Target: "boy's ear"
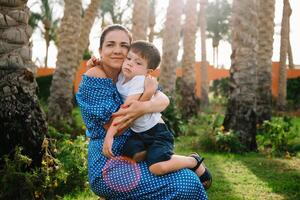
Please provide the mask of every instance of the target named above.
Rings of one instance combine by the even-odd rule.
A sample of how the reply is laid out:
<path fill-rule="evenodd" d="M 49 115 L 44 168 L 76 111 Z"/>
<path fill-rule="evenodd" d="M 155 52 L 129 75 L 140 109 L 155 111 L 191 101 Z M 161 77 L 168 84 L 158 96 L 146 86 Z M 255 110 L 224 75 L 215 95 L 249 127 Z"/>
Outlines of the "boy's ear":
<path fill-rule="evenodd" d="M 147 73 L 150 74 L 155 70 L 152 69 L 148 69 Z"/>

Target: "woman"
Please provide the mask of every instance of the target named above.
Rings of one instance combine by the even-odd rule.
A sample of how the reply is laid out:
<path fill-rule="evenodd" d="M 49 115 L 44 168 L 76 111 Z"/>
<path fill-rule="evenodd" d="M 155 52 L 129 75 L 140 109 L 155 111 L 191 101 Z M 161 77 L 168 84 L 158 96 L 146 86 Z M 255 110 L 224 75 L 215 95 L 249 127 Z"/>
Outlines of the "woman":
<path fill-rule="evenodd" d="M 105 126 L 109 121 L 113 113 L 117 111 L 122 103 L 121 99 L 116 89 L 115 84 L 123 62 L 127 55 L 131 41 L 131 36 L 127 29 L 119 25 L 112 25 L 103 30 L 100 40 L 100 47 L 99 49 L 102 65 L 89 69 L 84 75 L 77 96 L 82 115 L 87 128 L 87 135 L 90 139 L 88 154 L 88 163 L 89 179 L 92 190 L 98 195 L 110 199 L 153 199 L 157 200 L 162 199 L 176 199 L 180 200 L 189 199 L 207 199 L 205 191 L 197 175 L 190 170 L 184 169 L 177 172 L 162 176 L 156 176 L 150 173 L 145 162 L 136 163 L 117 156 L 121 154 L 122 147 L 130 134 L 130 131 L 125 131 L 119 136 L 115 137 L 112 149 L 116 157 L 112 159 L 106 158 L 102 153 L 103 141 L 106 133 Z M 167 106 L 169 102 L 168 98 L 161 92 L 157 92 L 151 101 L 141 102 L 136 101 L 129 103 L 129 107 L 118 112 L 118 114 L 125 115 L 120 122 L 125 126 L 131 123 L 135 119 L 144 114 L 163 111 Z"/>

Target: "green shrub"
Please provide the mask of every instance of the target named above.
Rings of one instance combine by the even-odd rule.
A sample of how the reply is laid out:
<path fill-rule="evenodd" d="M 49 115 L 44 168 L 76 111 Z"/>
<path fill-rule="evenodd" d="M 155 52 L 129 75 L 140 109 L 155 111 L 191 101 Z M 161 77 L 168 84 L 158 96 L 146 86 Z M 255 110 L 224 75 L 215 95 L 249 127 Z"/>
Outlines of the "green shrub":
<path fill-rule="evenodd" d="M 71 137 L 71 139 L 75 139 L 78 135 L 79 136 L 85 135 L 86 128 L 81 115 L 80 111 L 78 107 L 75 107 L 72 112 L 72 120 L 70 121 L 63 120 L 58 123 L 54 124 L 50 124 L 49 127 L 51 127 L 50 130 L 50 134 L 52 130 L 56 130 L 54 132 L 55 135 L 56 133 L 60 134 L 62 133 Z"/>
<path fill-rule="evenodd" d="M 292 150 L 292 149 L 288 142 L 292 141 L 296 136 L 296 132 L 293 131 L 293 126 L 291 120 L 291 118 L 285 117 L 276 117 L 278 118 L 274 118 L 270 121 L 264 121 L 264 122 L 261 127 L 258 128 L 257 140 L 260 150 L 261 150 L 265 151 L 274 155 L 280 155 L 287 154 L 285 153 Z"/>
<path fill-rule="evenodd" d="M 37 77 L 36 79 L 38 86 L 38 90 L 37 95 L 40 101 L 45 102 L 47 102 L 47 100 L 50 95 L 50 90 L 51 82 L 53 77 L 54 76 L 51 75 L 47 76 Z"/>
<path fill-rule="evenodd" d="M 53 139 L 53 148 L 55 149 L 56 157 L 61 163 L 61 167 L 65 176 L 64 180 L 57 183 L 58 185 L 55 191 L 56 194 L 62 195 L 87 188 L 87 179 L 88 181 L 87 172 L 87 147 L 88 143 L 84 135 L 77 136 L 72 140 L 70 133 L 63 133 L 51 126 L 49 126 L 49 134 Z"/>
<path fill-rule="evenodd" d="M 14 199 L 18 200 L 27 199 L 53 199 L 55 195 L 54 196 L 54 191 L 57 186 L 57 183 L 65 180 L 64 173 L 61 173 L 60 166 L 61 166 L 58 160 L 52 157 L 48 149 L 48 140 L 44 140 L 43 147 L 46 148 L 45 154 L 43 155 L 42 166 L 41 168 L 31 169 L 27 167 L 31 164 L 31 160 L 29 157 L 22 155 L 22 147 L 17 147 L 13 158 L 9 160 L 8 156 L 5 156 L 4 159 L 5 164 L 4 168 L 0 170 L 0 185 L 1 183 L 0 192 L 0 199 Z"/>
<path fill-rule="evenodd" d="M 292 104 L 292 107 L 300 108 L 300 77 L 293 79 L 288 79 L 287 82 L 287 97 L 288 101 Z"/>
<path fill-rule="evenodd" d="M 242 153 L 245 148 L 244 147 L 242 143 L 240 142 L 239 137 L 239 133 L 232 130 L 226 131 L 225 132 L 223 126 L 220 127 L 222 128 L 219 128 L 215 129 L 216 144 L 218 151 L 222 152 L 241 153 Z"/>
<path fill-rule="evenodd" d="M 237 153 L 242 152 L 244 148 L 239 139 L 239 134 L 231 130 L 229 131 L 224 131 L 224 127 L 222 125 L 224 119 L 223 115 L 215 114 L 203 114 L 190 119 L 187 123 L 183 125 L 184 135 L 191 136 L 195 137 L 195 139 L 191 145 L 192 145 L 194 149 L 200 149 L 204 151 L 232 152 Z"/>
<path fill-rule="evenodd" d="M 67 139 L 59 141 L 57 145 L 58 149 L 57 157 L 63 165 L 64 170 L 66 174 L 66 181 L 60 182 L 57 188 L 57 192 L 60 194 L 64 194 L 80 190 L 87 188 L 87 183 L 88 179 L 87 174 L 88 174 L 87 169 L 87 142 L 84 136 L 78 136 L 75 140 Z"/>
<path fill-rule="evenodd" d="M 225 97 L 227 98 L 229 94 L 229 78 L 224 78 L 220 79 L 214 80 L 212 86 L 210 88 L 210 92 L 213 92 L 214 96 L 214 97 L 218 97 L 220 96 Z"/>
<path fill-rule="evenodd" d="M 183 132 L 182 127 L 183 123 L 182 116 L 176 103 L 174 99 L 170 98 L 170 104 L 162 114 L 162 117 L 164 121 L 171 130 L 175 135 L 175 137 L 179 136 Z"/>

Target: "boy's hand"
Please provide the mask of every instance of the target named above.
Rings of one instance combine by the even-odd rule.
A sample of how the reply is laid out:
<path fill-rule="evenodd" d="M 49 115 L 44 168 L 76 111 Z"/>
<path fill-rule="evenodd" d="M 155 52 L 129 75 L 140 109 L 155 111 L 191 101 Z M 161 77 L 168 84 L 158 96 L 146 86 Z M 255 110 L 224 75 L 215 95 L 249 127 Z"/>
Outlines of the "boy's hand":
<path fill-rule="evenodd" d="M 115 157 L 114 156 L 114 155 L 112 151 L 113 137 L 113 136 L 106 135 L 106 137 L 105 137 L 102 151 L 105 156 L 109 158 Z"/>
<path fill-rule="evenodd" d="M 96 56 L 92 56 L 87 62 L 87 68 L 89 69 L 96 66 L 101 64 L 101 60 L 100 59 L 95 57 Z"/>
<path fill-rule="evenodd" d="M 156 91 L 158 87 L 158 82 L 156 78 L 150 75 L 147 75 L 144 82 L 144 93 L 148 93 L 154 95 L 154 94 Z"/>

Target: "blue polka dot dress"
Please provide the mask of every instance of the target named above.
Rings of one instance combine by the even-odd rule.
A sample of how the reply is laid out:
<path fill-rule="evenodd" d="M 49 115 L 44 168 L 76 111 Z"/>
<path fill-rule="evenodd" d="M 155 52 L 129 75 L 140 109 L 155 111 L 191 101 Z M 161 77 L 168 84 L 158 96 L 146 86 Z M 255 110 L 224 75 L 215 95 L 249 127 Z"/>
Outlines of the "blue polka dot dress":
<path fill-rule="evenodd" d="M 156 176 L 150 173 L 145 162 L 136 163 L 131 160 L 120 157 L 123 144 L 131 133 L 129 130 L 124 133 L 120 136 L 115 137 L 112 149 L 115 156 L 113 159 L 107 159 L 102 153 L 102 147 L 104 139 L 106 133 L 103 125 L 108 122 L 113 112 L 117 111 L 122 103 L 122 101 L 112 80 L 107 78 L 96 78 L 83 75 L 79 90 L 76 96 L 81 112 L 82 116 L 87 128 L 86 134 L 90 139 L 88 150 L 88 170 L 89 180 L 92 190 L 98 195 L 113 200 L 144 200 L 148 199 L 157 200 L 167 200 L 171 199 L 182 200 L 206 200 L 207 196 L 203 187 L 196 174 L 189 169 L 185 169 L 162 176 Z"/>

